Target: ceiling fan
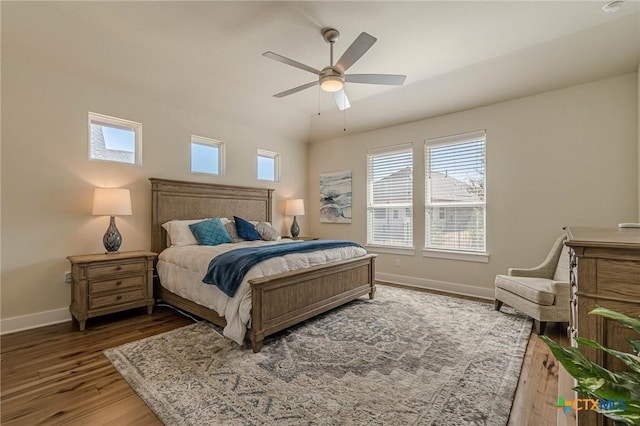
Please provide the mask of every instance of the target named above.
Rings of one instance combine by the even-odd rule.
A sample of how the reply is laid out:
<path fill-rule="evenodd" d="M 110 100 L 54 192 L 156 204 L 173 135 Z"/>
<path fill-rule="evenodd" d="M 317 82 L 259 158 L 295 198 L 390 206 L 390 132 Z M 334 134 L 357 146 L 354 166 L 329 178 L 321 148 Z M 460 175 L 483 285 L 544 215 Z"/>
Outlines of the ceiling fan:
<path fill-rule="evenodd" d="M 264 52 L 263 56 L 312 73 L 318 75 L 318 80 L 275 94 L 274 97 L 281 98 L 315 86 L 319 84 L 322 90 L 334 94 L 334 98 L 339 109 L 343 110 L 350 107 L 349 101 L 344 91 L 345 82 L 352 83 L 377 84 L 382 85 L 402 85 L 406 79 L 406 75 L 376 74 L 344 74 L 348 69 L 368 51 L 377 39 L 363 31 L 343 54 L 337 63 L 333 64 L 333 47 L 340 34 L 338 30 L 331 28 L 326 28 L 322 30 L 323 39 L 330 44 L 330 65 L 325 67 L 321 70 L 314 68 L 270 51 Z"/>

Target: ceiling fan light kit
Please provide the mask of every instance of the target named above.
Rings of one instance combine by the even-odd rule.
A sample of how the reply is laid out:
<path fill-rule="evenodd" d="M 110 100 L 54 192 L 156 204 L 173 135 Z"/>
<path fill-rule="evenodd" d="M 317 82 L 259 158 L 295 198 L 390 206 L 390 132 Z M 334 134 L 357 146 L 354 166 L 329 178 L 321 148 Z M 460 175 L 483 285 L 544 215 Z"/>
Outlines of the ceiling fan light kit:
<path fill-rule="evenodd" d="M 344 74 L 348 69 L 368 51 L 377 39 L 363 31 L 343 54 L 337 63 L 333 64 L 333 46 L 340 36 L 339 31 L 333 28 L 326 28 L 321 31 L 324 40 L 330 44 L 330 65 L 325 67 L 321 70 L 314 68 L 270 51 L 264 52 L 263 56 L 272 59 L 317 75 L 318 80 L 275 94 L 274 97 L 281 98 L 318 85 L 325 92 L 333 93 L 335 101 L 339 109 L 343 110 L 349 107 L 350 103 L 344 90 L 345 82 L 369 84 L 390 85 L 402 85 L 406 79 L 406 75 L 374 74 Z"/>
<path fill-rule="evenodd" d="M 333 73 L 320 77 L 320 86 L 323 91 L 332 93 L 342 90 L 344 86 L 344 82 L 343 78 L 339 75 Z"/>

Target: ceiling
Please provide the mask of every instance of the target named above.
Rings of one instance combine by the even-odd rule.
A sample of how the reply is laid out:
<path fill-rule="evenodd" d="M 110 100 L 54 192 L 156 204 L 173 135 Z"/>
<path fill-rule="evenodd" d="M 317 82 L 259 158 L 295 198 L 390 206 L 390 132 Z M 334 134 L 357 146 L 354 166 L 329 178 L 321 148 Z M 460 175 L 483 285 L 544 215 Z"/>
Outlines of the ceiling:
<path fill-rule="evenodd" d="M 243 122 L 256 127 L 291 126 L 299 128 L 298 137 L 315 142 L 344 134 L 344 123 L 350 133 L 398 124 L 608 77 L 637 71 L 640 58 L 640 2 L 627 0 L 616 14 L 602 12 L 603 1 L 524 1 L 298 2 L 185 2 L 2 2 L 2 61 L 13 60 L 46 66 L 65 73 L 150 98 L 170 102 L 180 108 Z M 335 47 L 336 59 L 363 30 L 376 37 L 378 41 L 348 72 L 406 74 L 407 79 L 403 87 L 348 84 L 346 88 L 352 106 L 345 114 L 336 109 L 331 95 L 314 88 L 280 99 L 271 95 L 314 80 L 314 75 L 260 56 L 267 49 L 319 69 L 329 64 L 329 48 L 320 33 L 323 27 L 336 27 L 342 34 Z"/>

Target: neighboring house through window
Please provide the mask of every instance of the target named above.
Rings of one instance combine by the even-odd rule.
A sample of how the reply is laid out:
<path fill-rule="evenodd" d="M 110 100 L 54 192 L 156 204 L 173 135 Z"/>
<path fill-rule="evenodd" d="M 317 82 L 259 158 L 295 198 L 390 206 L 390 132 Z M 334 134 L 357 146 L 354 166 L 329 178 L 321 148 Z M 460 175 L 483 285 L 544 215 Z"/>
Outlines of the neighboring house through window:
<path fill-rule="evenodd" d="M 405 248 L 413 248 L 413 144 L 404 144 L 369 151 L 367 157 L 367 244 L 373 246 Z"/>
<path fill-rule="evenodd" d="M 471 254 L 486 255 L 486 165 L 485 144 L 486 138 L 484 130 L 470 133 L 427 140 L 425 146 L 425 250 L 447 251 Z"/>
<path fill-rule="evenodd" d="M 88 112 L 89 130 L 89 158 L 93 160 L 101 160 L 118 162 L 141 165 L 141 138 L 142 124 L 136 122 L 100 114 Z"/>
<path fill-rule="evenodd" d="M 202 173 L 214 175 L 223 176 L 225 172 L 225 163 L 224 142 L 199 136 L 191 135 L 191 173 Z"/>

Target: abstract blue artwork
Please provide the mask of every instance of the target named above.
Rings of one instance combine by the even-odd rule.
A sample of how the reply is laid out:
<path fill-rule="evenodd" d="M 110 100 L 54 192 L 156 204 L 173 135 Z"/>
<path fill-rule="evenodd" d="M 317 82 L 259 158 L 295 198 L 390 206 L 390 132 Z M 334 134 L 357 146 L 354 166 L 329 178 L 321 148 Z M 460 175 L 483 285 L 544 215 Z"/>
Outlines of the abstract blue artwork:
<path fill-rule="evenodd" d="M 351 223 L 352 219 L 352 176 L 351 171 L 320 173 L 320 222 L 325 223 Z"/>

